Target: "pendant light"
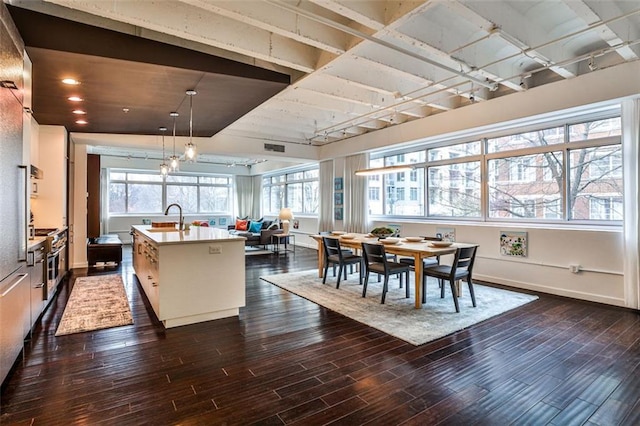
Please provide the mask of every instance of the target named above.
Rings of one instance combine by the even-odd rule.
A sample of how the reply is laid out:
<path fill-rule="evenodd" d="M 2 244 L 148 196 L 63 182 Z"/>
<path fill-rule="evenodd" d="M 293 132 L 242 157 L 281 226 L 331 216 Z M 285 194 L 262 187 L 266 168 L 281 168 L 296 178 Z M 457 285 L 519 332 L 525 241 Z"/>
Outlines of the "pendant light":
<path fill-rule="evenodd" d="M 193 102 L 193 98 L 197 93 L 195 89 L 191 89 L 186 91 L 186 95 L 188 95 L 190 99 L 190 108 L 189 131 L 189 142 L 185 146 L 185 157 L 187 161 L 191 162 L 195 162 L 197 153 L 196 149 L 196 145 L 192 143 L 193 129 L 193 108 L 192 106 Z"/>
<path fill-rule="evenodd" d="M 170 115 L 173 119 L 173 155 L 169 159 L 169 164 L 172 172 L 175 172 L 179 170 L 179 159 L 176 155 L 175 149 L 176 141 L 176 120 L 179 115 L 178 112 L 171 112 Z"/>
<path fill-rule="evenodd" d="M 167 129 L 166 127 L 160 127 L 159 129 L 162 133 L 162 162 L 160 166 L 160 173 L 164 180 L 167 176 L 169 171 L 169 167 L 168 166 L 165 162 L 165 133 Z"/>

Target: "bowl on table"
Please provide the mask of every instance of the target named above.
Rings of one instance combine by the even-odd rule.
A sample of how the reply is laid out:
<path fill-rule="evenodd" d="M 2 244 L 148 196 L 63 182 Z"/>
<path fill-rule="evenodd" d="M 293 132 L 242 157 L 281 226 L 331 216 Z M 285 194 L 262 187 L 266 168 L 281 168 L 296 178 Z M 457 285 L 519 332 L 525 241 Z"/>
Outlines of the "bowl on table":
<path fill-rule="evenodd" d="M 341 239 L 350 240 L 355 238 L 355 235 L 353 234 L 344 234 L 340 236 Z"/>
<path fill-rule="evenodd" d="M 383 244 L 386 245 L 391 245 L 398 244 L 400 241 L 400 239 L 395 237 L 388 237 L 386 238 L 378 240 Z"/>
<path fill-rule="evenodd" d="M 420 242 L 424 239 L 421 237 L 404 237 L 405 241 L 410 242 Z"/>
<path fill-rule="evenodd" d="M 438 248 L 445 248 L 450 246 L 454 243 L 453 242 L 447 241 L 432 241 L 428 244 L 430 244 L 430 246 Z"/>
<path fill-rule="evenodd" d="M 344 231 L 331 231 L 332 236 L 333 235 L 340 236 L 346 234 L 346 232 Z"/>

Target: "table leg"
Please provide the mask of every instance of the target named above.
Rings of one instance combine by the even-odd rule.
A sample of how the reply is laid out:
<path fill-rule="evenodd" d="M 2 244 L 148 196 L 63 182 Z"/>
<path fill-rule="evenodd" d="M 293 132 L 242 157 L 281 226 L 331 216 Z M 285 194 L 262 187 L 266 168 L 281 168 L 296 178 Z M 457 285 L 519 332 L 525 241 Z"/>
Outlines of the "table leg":
<path fill-rule="evenodd" d="M 423 274 L 423 263 L 420 254 L 416 253 L 414 256 L 415 283 L 415 309 L 422 309 L 421 295 Z"/>
<path fill-rule="evenodd" d="M 318 247 L 318 251 L 317 249 L 318 255 L 318 274 L 319 278 L 323 278 L 324 266 L 324 259 L 323 248 L 323 244 L 322 240 L 318 240 L 320 241 L 317 241 Z"/>

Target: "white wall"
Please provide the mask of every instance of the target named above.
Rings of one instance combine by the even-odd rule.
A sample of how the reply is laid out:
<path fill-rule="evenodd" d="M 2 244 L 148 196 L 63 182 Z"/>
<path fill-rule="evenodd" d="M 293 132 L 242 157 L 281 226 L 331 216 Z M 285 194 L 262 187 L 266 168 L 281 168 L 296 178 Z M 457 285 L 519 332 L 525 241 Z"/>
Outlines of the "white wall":
<path fill-rule="evenodd" d="M 387 221 L 374 223 L 372 227 L 392 224 L 401 224 L 401 236 L 417 236 L 434 235 L 439 227 L 455 228 L 456 241 L 479 244 L 474 275 L 478 279 L 520 288 L 620 306 L 625 306 L 623 279 L 623 265 L 622 260 L 623 242 L 621 230 L 546 229 L 541 227 L 519 227 L 490 224 L 471 223 L 467 224 L 451 223 Z M 499 237 L 501 231 L 526 231 L 528 238 L 528 257 L 520 258 L 500 254 Z M 577 264 L 581 266 L 582 271 L 576 274 L 569 271 L 570 264 Z"/>
<path fill-rule="evenodd" d="M 71 187 L 73 191 L 73 208 L 70 212 L 71 219 L 69 229 L 69 244 L 70 262 L 71 268 L 84 268 L 88 266 L 87 255 L 87 215 L 88 211 L 87 202 L 87 154 L 86 145 L 78 145 L 74 144 L 71 168 L 70 179 L 74 179 Z"/>

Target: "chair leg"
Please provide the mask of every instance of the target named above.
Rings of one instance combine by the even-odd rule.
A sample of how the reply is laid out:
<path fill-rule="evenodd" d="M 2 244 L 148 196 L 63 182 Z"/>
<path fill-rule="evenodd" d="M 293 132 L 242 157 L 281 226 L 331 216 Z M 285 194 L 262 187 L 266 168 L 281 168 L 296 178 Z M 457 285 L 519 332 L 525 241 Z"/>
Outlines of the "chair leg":
<path fill-rule="evenodd" d="M 388 284 L 389 276 L 387 275 L 385 275 L 385 279 L 384 281 L 382 295 L 381 304 L 384 304 L 385 302 L 386 294 L 388 290 Z"/>
<path fill-rule="evenodd" d="M 329 264 L 328 262 L 325 264 L 323 278 L 322 283 L 325 284 L 326 282 L 327 275 L 328 273 Z M 335 271 L 335 264 L 334 266 L 334 273 Z"/>
<path fill-rule="evenodd" d="M 364 278 L 363 291 L 362 296 L 363 298 L 366 297 L 366 293 L 369 277 L 370 274 L 369 273 L 365 273 Z"/>
<path fill-rule="evenodd" d="M 339 267 L 337 279 L 336 289 L 338 289 L 340 284 L 342 274 L 344 266 L 345 265 L 340 264 Z"/>
<path fill-rule="evenodd" d="M 343 271 L 344 276 L 344 280 L 347 280 L 347 267 L 345 266 L 341 266 L 341 267 Z"/>
<path fill-rule="evenodd" d="M 410 291 L 409 278 L 409 274 L 407 271 L 406 276 L 406 280 L 405 278 L 406 286 L 406 298 L 409 298 L 410 296 Z"/>
<path fill-rule="evenodd" d="M 357 268 L 359 272 L 359 284 L 362 285 L 363 281 L 363 269 L 364 269 L 360 263 Z"/>
<path fill-rule="evenodd" d="M 444 298 L 444 292 L 445 294 L 444 285 L 444 280 L 440 279 L 438 279 L 440 290 L 441 288 L 441 298 Z"/>
<path fill-rule="evenodd" d="M 423 276 L 422 283 L 422 293 L 421 297 L 422 299 L 422 303 L 425 304 L 426 302 L 426 292 L 427 276 Z"/>
<path fill-rule="evenodd" d="M 472 300 L 473 307 L 476 307 L 476 302 L 474 290 L 472 280 L 469 276 L 468 282 L 468 286 L 469 290 Z"/>
<path fill-rule="evenodd" d="M 455 282 L 452 280 L 450 280 L 450 285 L 456 310 L 457 314 L 458 313 L 460 312 L 458 298 Z"/>

